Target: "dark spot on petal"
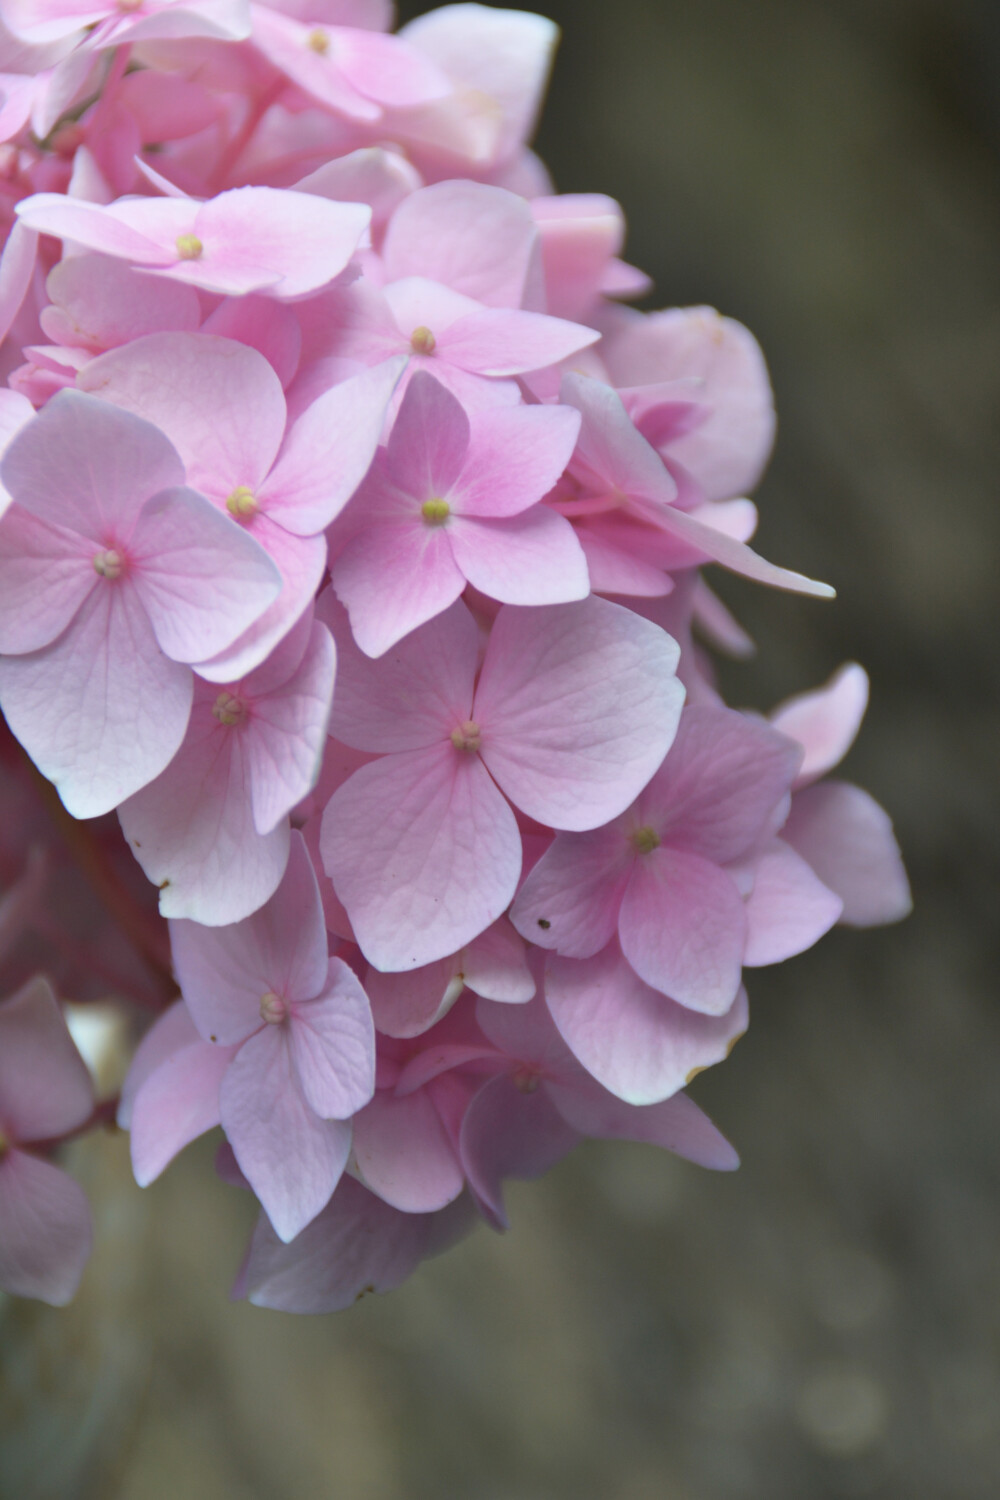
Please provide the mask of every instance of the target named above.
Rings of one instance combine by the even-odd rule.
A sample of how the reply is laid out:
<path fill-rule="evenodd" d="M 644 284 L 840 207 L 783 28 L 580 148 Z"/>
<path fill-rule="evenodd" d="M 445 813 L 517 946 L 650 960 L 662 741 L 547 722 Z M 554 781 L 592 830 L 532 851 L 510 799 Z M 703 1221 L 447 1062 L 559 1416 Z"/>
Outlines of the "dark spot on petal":
<path fill-rule="evenodd" d="M 547 919 L 541 918 L 538 921 L 538 926 L 544 930 L 549 930 L 551 926 L 551 922 Z"/>
<path fill-rule="evenodd" d="M 167 888 L 171 885 L 171 880 L 168 878 L 159 883 L 158 889 L 163 890 Z"/>
<path fill-rule="evenodd" d="M 217 1042 L 217 1036 L 213 1034 L 210 1036 L 210 1040 L 213 1044 Z"/>

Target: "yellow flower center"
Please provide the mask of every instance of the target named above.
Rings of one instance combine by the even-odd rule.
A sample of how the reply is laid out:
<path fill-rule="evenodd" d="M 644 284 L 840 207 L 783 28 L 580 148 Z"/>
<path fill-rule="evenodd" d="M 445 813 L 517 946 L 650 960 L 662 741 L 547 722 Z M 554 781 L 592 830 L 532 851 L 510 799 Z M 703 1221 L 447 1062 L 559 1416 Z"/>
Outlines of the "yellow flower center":
<path fill-rule="evenodd" d="M 320 56 L 327 56 L 330 46 L 330 37 L 322 28 L 315 28 L 309 32 L 305 40 L 305 44 L 308 49 Z"/>
<path fill-rule="evenodd" d="M 93 558 L 93 567 L 100 576 L 110 581 L 118 579 L 124 570 L 125 563 L 120 553 L 114 549 L 105 549 L 95 554 Z"/>
<path fill-rule="evenodd" d="M 204 249 L 202 241 L 191 232 L 178 236 L 175 243 L 178 255 L 182 260 L 193 260 L 201 257 Z"/>
<path fill-rule="evenodd" d="M 442 498 L 433 498 L 424 502 L 421 507 L 421 514 L 426 524 L 430 526 L 440 526 L 448 519 L 451 513 L 450 505 Z"/>
<path fill-rule="evenodd" d="M 260 1006 L 260 1014 L 262 1019 L 266 1024 L 275 1025 L 281 1024 L 286 1018 L 288 1013 L 288 1007 L 285 999 L 274 992 L 267 992 L 261 997 Z"/>
<path fill-rule="evenodd" d="M 221 725 L 231 727 L 244 723 L 247 717 L 248 712 L 246 704 L 240 699 L 227 691 L 222 691 L 218 696 L 212 708 L 213 715 Z"/>
<path fill-rule="evenodd" d="M 467 720 L 455 728 L 451 733 L 450 738 L 453 745 L 457 750 L 473 753 L 478 752 L 481 746 L 481 729 L 475 721 Z"/>
<path fill-rule="evenodd" d="M 421 325 L 416 328 L 411 335 L 411 348 L 414 353 L 422 355 L 430 355 L 436 347 L 436 340 L 432 332 L 428 327 Z"/>
<path fill-rule="evenodd" d="M 241 522 L 247 522 L 257 515 L 259 506 L 255 496 L 250 488 L 241 485 L 235 488 L 226 501 L 226 507 L 231 516 Z"/>
<path fill-rule="evenodd" d="M 644 825 L 631 835 L 631 842 L 636 851 L 641 854 L 648 854 L 660 846 L 661 842 L 660 838 L 653 828 Z"/>

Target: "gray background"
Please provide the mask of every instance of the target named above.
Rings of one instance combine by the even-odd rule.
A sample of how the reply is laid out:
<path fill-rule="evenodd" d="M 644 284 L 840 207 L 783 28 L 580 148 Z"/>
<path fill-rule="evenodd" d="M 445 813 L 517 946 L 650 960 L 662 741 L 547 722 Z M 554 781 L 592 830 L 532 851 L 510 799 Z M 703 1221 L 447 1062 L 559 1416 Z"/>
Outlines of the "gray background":
<path fill-rule="evenodd" d="M 77 1157 L 100 1206 L 102 1247 L 70 1312 L 10 1304 L 1 1325 L 0 1494 L 114 1500 L 549 1500 L 994 1500 L 1000 1492 L 1000 1305 L 996 958 L 998 642 L 995 619 L 998 524 L 1000 9 L 961 0 L 566 0 L 546 8 L 566 29 L 539 146 L 563 191 L 605 190 L 623 201 L 631 226 L 628 256 L 656 277 L 656 305 L 708 302 L 750 324 L 771 359 L 782 423 L 777 457 L 759 494 L 763 553 L 838 586 L 835 605 L 800 601 L 720 578 L 717 586 L 761 643 L 759 661 L 725 672 L 729 701 L 760 706 L 821 681 L 845 658 L 861 659 L 873 677 L 873 708 L 847 769 L 891 810 L 908 860 L 918 907 L 908 923 L 879 933 L 836 932 L 811 954 L 751 979 L 753 1026 L 730 1059 L 692 1089 L 742 1151 L 741 1173 L 717 1178 L 642 1147 L 589 1145 L 543 1182 L 511 1191 L 514 1229 L 502 1240 L 483 1230 L 397 1292 L 332 1318 L 298 1320 L 226 1303 L 249 1205 L 213 1182 L 210 1149 L 197 1148 L 144 1196 L 129 1185 L 122 1141 L 88 1142 Z"/>

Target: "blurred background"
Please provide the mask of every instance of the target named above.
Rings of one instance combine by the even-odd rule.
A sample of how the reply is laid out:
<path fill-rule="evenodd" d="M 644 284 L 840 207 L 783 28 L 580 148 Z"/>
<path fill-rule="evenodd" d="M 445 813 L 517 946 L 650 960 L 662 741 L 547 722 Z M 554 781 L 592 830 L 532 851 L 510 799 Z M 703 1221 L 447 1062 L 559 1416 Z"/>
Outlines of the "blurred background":
<path fill-rule="evenodd" d="M 11 1303 L 2 1322 L 2 1500 L 745 1500 L 995 1500 L 1000 1493 L 1000 1000 L 996 994 L 1000 829 L 997 580 L 1000 510 L 1000 6 L 981 0 L 549 0 L 565 35 L 538 144 L 562 191 L 605 191 L 623 202 L 631 227 L 627 256 L 656 278 L 654 306 L 708 302 L 751 326 L 771 360 L 781 424 L 777 455 L 759 494 L 763 554 L 838 586 L 836 604 L 802 601 L 717 576 L 717 588 L 759 641 L 759 661 L 725 671 L 728 700 L 757 708 L 824 681 L 843 659 L 858 658 L 872 674 L 873 707 L 847 768 L 893 815 L 913 880 L 916 914 L 898 929 L 833 933 L 812 954 L 751 977 L 752 1028 L 725 1066 L 699 1078 L 692 1091 L 744 1156 L 737 1176 L 713 1176 L 640 1146 L 588 1144 L 544 1182 L 511 1189 L 512 1230 L 501 1240 L 484 1229 L 396 1292 L 335 1316 L 304 1321 L 225 1300 L 251 1217 L 244 1195 L 216 1187 L 209 1144 L 193 1150 L 146 1194 L 128 1185 L 125 1142 L 108 1138 L 80 1146 L 75 1164 L 102 1205 L 101 1246 L 68 1313 Z"/>

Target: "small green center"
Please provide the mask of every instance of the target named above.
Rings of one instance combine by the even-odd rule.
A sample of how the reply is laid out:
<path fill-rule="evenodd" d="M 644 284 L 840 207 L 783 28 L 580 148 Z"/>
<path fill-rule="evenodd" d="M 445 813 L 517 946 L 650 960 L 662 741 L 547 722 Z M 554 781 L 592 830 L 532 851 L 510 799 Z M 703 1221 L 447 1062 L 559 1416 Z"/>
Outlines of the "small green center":
<path fill-rule="evenodd" d="M 631 835 L 631 842 L 636 851 L 641 854 L 648 854 L 660 846 L 661 842 L 660 838 L 653 828 L 644 825 Z"/>
<path fill-rule="evenodd" d="M 204 247 L 202 241 L 191 232 L 178 236 L 175 243 L 179 257 L 184 260 L 191 260 L 200 258 L 203 253 Z"/>
<path fill-rule="evenodd" d="M 433 498 L 424 502 L 421 508 L 421 513 L 424 520 L 429 526 L 439 526 L 445 523 L 451 515 L 451 509 L 449 504 L 446 500 L 439 498 Z"/>

